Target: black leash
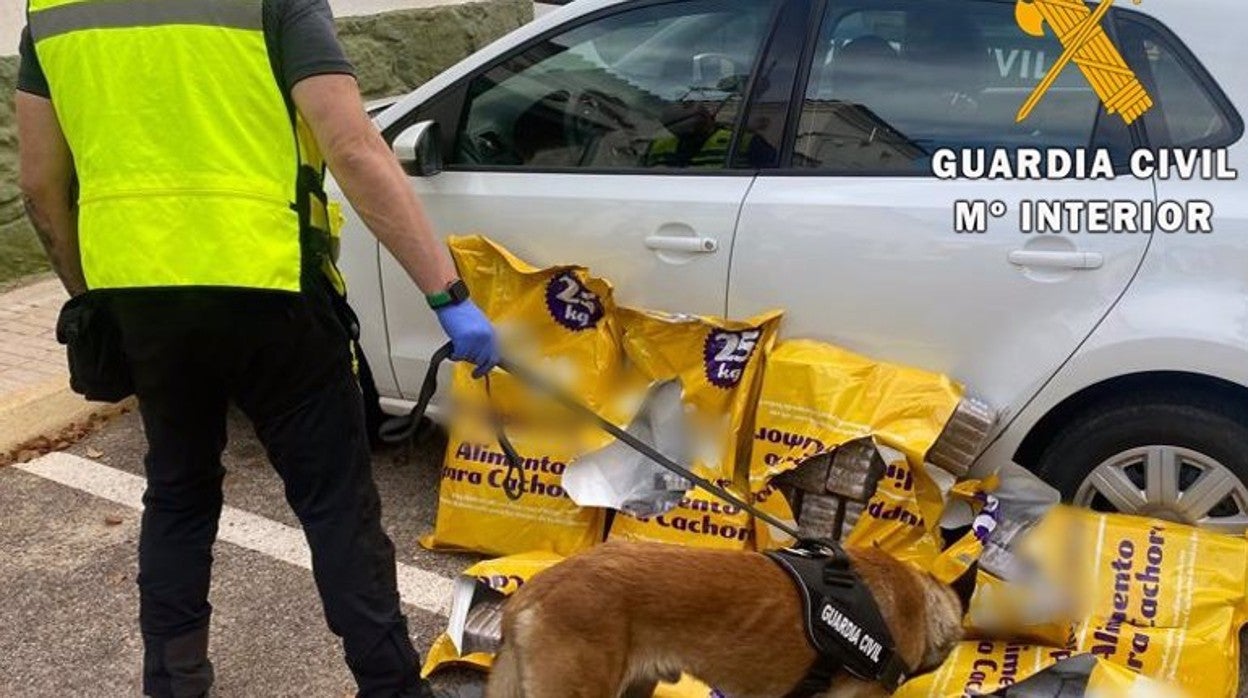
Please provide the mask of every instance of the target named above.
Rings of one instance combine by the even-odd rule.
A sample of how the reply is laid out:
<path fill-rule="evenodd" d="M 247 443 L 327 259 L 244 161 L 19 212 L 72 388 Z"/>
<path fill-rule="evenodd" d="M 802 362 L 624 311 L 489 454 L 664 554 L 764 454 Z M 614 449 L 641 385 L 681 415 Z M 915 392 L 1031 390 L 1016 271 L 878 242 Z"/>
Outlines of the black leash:
<path fill-rule="evenodd" d="M 378 437 L 382 442 L 390 444 L 401 444 L 413 438 L 419 429 L 430 402 L 437 390 L 437 375 L 440 365 L 450 358 L 453 347 L 448 343 L 438 349 L 433 355 L 416 403 L 407 416 L 391 418 L 382 423 L 378 430 Z"/>
<path fill-rule="evenodd" d="M 797 540 L 803 538 L 795 528 L 745 502 L 721 486 L 699 476 L 600 415 L 580 401 L 527 368 L 504 360 L 498 366 L 532 388 L 549 395 L 568 409 L 593 421 L 600 428 L 667 470 L 690 481 L 696 486 L 712 494 L 729 504 L 752 515 Z M 432 357 L 416 404 L 408 415 L 387 421 L 379 430 L 379 437 L 383 442 L 395 444 L 408 440 L 416 433 L 437 387 L 437 375 L 440 365 L 451 356 L 452 346 L 448 343 L 439 349 Z M 509 467 L 504 480 L 504 492 L 513 501 L 521 498 L 523 481 L 523 460 L 507 437 L 501 415 L 495 414 L 494 425 L 500 446 Z M 490 389 L 488 374 L 485 379 L 487 395 Z"/>
<path fill-rule="evenodd" d="M 496 410 L 491 410 L 493 424 L 498 442 L 507 463 L 507 471 L 504 476 L 503 483 L 503 491 L 510 501 L 518 501 L 523 494 L 523 467 L 524 459 L 520 456 L 507 436 L 502 414 Z M 484 376 L 487 399 L 492 400 L 490 377 L 488 373 Z"/>
<path fill-rule="evenodd" d="M 656 463 L 735 507 L 747 512 L 796 539 L 802 539 L 796 528 L 746 502 L 734 494 L 656 451 L 654 447 L 625 431 L 575 398 L 527 368 L 504 360 L 497 366 L 527 385 L 554 398 L 560 404 L 596 423 L 603 430 Z M 384 423 L 377 435 L 385 443 L 402 443 L 415 435 L 434 395 L 438 390 L 438 368 L 451 357 L 451 345 L 446 344 L 433 353 L 416 405 L 406 417 L 397 417 Z M 498 445 L 507 461 L 507 475 L 503 479 L 503 492 L 513 501 L 523 495 L 524 460 L 508 440 L 502 417 L 494 412 L 494 429 L 498 434 Z M 489 375 L 485 379 L 485 393 L 489 394 Z"/>
<path fill-rule="evenodd" d="M 437 377 L 441 365 L 450 358 L 454 347 L 450 342 L 441 347 L 433 354 L 416 403 L 408 415 L 387 420 L 378 428 L 378 437 L 382 442 L 390 444 L 401 444 L 412 439 L 419 430 L 431 401 L 437 390 Z M 507 463 L 507 470 L 503 482 L 504 493 L 512 501 L 518 500 L 523 494 L 523 460 L 506 435 L 501 414 L 496 411 L 492 411 L 498 441 Z M 487 396 L 491 393 L 488 374 L 485 381 Z"/>
<path fill-rule="evenodd" d="M 605 418 L 581 402 L 528 369 L 503 360 L 500 367 L 531 387 L 549 395 L 562 405 L 594 422 L 600 428 L 667 470 L 688 480 L 698 487 L 714 495 L 729 504 L 754 516 L 797 540 L 804 539 L 795 528 L 745 502 L 726 489 L 698 475 L 661 453 L 651 446 Z"/>

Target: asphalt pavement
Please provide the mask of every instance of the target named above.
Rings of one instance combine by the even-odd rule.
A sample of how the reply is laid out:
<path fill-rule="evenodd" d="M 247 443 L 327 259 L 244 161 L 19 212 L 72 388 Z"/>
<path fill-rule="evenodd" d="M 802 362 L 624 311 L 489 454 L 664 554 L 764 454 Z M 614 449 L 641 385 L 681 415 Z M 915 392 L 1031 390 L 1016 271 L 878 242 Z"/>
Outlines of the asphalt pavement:
<path fill-rule="evenodd" d="M 54 455 L 36 463 L 0 469 L 0 684 L 0 696 L 137 696 L 140 692 L 141 642 L 137 627 L 136 551 L 143 448 L 140 423 L 135 414 L 126 414 L 68 451 L 78 458 Z M 336 698 L 352 695 L 353 682 L 341 659 L 338 640 L 326 629 L 310 571 L 281 542 L 299 539 L 296 520 L 285 504 L 281 486 L 245 420 L 235 414 L 230 421 L 230 444 L 225 454 L 227 518 L 217 545 L 211 601 L 215 607 L 210 651 L 217 670 L 217 696 L 326 696 Z M 451 578 L 477 558 L 468 555 L 433 553 L 420 549 L 417 540 L 432 527 L 437 478 L 443 444 L 438 438 L 415 449 L 377 452 L 374 472 L 383 498 L 383 521 L 395 542 L 411 634 L 421 654 L 445 627 L 444 608 Z M 440 680 L 460 684 L 480 680 L 473 674 L 455 671 Z M 75 483 L 72 487 L 56 481 L 58 472 Z"/>

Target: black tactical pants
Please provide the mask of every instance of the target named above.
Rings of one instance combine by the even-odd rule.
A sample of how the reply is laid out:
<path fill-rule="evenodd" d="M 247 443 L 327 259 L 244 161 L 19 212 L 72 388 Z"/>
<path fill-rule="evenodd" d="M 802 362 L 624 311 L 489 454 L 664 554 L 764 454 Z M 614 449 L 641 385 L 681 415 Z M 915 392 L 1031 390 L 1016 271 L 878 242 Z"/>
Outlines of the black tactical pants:
<path fill-rule="evenodd" d="M 360 697 L 419 695 L 418 657 L 409 639 L 396 588 L 394 547 L 380 524 L 380 502 L 372 477 L 359 388 L 352 373 L 346 331 L 334 315 L 324 291 L 298 296 L 207 289 L 125 292 L 113 299 L 149 445 L 139 559 L 140 622 L 145 644 L 144 692 L 158 698 L 202 695 L 212 683 L 213 671 L 207 655 L 212 549 L 222 505 L 222 451 L 226 443 L 226 406 L 234 401 L 249 418 L 284 484 L 286 499 L 300 520 L 312 552 L 313 571 L 330 629 L 342 638 L 346 660 L 359 685 Z"/>

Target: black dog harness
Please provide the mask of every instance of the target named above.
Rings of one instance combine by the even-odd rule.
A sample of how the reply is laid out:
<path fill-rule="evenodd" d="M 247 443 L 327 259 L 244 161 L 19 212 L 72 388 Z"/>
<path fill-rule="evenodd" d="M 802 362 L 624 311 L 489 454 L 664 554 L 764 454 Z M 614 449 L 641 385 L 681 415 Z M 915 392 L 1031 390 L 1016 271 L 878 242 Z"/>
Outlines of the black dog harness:
<path fill-rule="evenodd" d="M 764 553 L 792 577 L 799 590 L 805 611 L 807 634 L 819 657 L 811 671 L 788 698 L 795 698 L 816 695 L 827 690 L 835 674 L 844 669 L 859 679 L 878 682 L 891 694 L 905 680 L 909 671 L 895 650 L 895 645 L 874 598 L 859 576 L 851 567 L 849 559 L 838 543 L 821 541 L 799 543 L 796 547 Z"/>

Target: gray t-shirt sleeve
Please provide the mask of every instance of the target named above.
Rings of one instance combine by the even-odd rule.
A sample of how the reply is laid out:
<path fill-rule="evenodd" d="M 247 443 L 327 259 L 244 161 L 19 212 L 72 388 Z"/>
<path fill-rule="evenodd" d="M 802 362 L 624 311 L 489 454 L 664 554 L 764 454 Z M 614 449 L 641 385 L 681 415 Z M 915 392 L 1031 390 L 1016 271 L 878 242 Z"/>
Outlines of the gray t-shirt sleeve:
<path fill-rule="evenodd" d="M 276 64 L 282 77 L 283 88 L 288 91 L 301 80 L 315 75 L 336 73 L 354 75 L 354 70 L 338 41 L 331 10 L 326 0 L 269 0 L 272 4 L 267 7 L 272 12 L 266 25 L 270 50 L 275 52 Z M 22 31 L 19 47 L 20 60 L 17 89 L 44 97 L 50 97 L 50 90 L 30 36 L 29 27 Z"/>
<path fill-rule="evenodd" d="M 273 47 L 277 52 L 277 63 L 284 87 L 288 91 L 301 80 L 316 75 L 337 73 L 354 75 L 354 68 L 347 58 L 338 40 L 331 10 L 326 0 L 270 0 L 275 3 L 276 17 Z"/>
<path fill-rule="evenodd" d="M 18 90 L 50 99 L 50 89 L 34 48 L 33 42 L 28 27 L 23 29 L 19 44 L 19 54 L 20 60 L 16 86 Z"/>

